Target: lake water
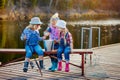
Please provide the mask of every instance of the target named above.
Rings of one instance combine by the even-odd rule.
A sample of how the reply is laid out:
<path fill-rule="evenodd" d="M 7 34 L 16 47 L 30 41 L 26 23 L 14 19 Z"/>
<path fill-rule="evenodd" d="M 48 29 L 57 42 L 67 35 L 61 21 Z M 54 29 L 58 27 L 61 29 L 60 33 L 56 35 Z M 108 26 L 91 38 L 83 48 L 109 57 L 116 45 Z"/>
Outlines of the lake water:
<path fill-rule="evenodd" d="M 112 21 L 113 20 L 106 21 L 106 20 L 104 21 L 85 21 L 73 22 L 69 22 L 67 26 L 67 27 L 71 33 L 73 37 L 74 44 L 74 48 L 78 48 L 79 49 L 81 45 L 81 29 L 82 27 L 86 27 L 88 28 L 92 26 L 93 27 L 100 27 L 101 31 L 100 30 L 101 35 L 100 40 L 100 44 L 101 46 L 115 43 L 119 43 L 120 41 L 120 20 Z M 24 48 L 24 42 L 20 40 L 21 30 L 22 30 L 28 25 L 28 21 L 26 21 L 20 22 L 20 24 L 16 21 L 17 22 L 13 21 L 0 21 L 0 48 Z M 93 34 L 92 41 L 92 47 L 97 47 L 98 45 L 98 30 L 94 29 L 92 33 Z M 84 48 L 88 48 L 88 45 L 89 33 L 86 29 L 84 32 L 85 34 L 83 38 L 84 38 L 83 44 L 84 46 Z M 16 55 L 9 55 L 9 57 L 5 55 L 1 54 L 0 55 L 0 61 L 8 61 L 10 59 L 10 60 L 16 57 Z M 45 25 L 42 25 L 42 30 L 41 28 L 40 33 L 41 35 L 39 36 L 43 36 L 43 31 L 47 28 L 47 24 L 43 24 Z M 44 48 L 43 43 L 44 42 L 40 42 L 40 46 L 41 44 L 42 48 Z M 18 54 L 17 57 L 19 57 Z M 6 60 L 7 58 L 8 60 Z"/>

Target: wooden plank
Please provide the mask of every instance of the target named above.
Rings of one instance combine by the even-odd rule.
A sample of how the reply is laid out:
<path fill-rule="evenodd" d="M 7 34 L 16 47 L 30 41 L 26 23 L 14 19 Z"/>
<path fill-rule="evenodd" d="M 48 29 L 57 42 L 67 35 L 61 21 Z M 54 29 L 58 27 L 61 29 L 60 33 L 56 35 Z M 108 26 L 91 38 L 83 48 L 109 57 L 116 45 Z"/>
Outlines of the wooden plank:
<path fill-rule="evenodd" d="M 78 67 L 82 69 L 82 76 L 84 76 L 84 60 L 85 62 L 84 58 L 84 54 L 92 54 L 94 52 L 90 49 L 73 49 L 72 51 L 72 55 L 73 53 L 76 54 L 81 54 L 81 56 L 82 62 L 80 63 L 82 63 L 81 66 L 78 66 L 74 64 L 70 63 L 71 64 Z M 16 53 L 23 54 L 24 53 L 25 55 L 25 49 L 0 49 L 0 52 L 3 53 Z M 51 52 L 53 51 L 46 52 L 46 51 L 43 53 L 48 54 L 56 54 L 56 52 Z M 44 50 L 43 49 L 43 51 L 44 51 Z"/>
<path fill-rule="evenodd" d="M 60 71 L 52 72 L 48 72 L 48 70 L 43 71 L 43 76 L 44 74 L 43 78 L 38 78 L 40 77 L 36 75 L 40 75 L 37 71 L 37 67 L 34 67 L 36 68 L 32 70 L 29 66 L 29 70 L 27 74 L 25 73 L 22 72 L 22 70 L 23 66 L 21 66 L 21 62 L 20 64 L 14 65 L 3 67 L 0 68 L 0 71 L 1 73 L 4 72 L 4 74 L 8 74 L 7 73 L 11 75 L 12 76 L 13 75 L 14 75 L 18 76 L 19 74 L 23 74 L 19 76 L 22 76 L 23 75 L 27 76 L 28 75 L 29 78 L 29 75 L 34 76 L 31 78 L 37 77 L 34 79 L 39 79 L 37 78 L 42 79 L 44 78 L 45 79 L 49 78 L 47 79 L 53 78 L 53 79 L 58 77 L 61 78 L 59 77 L 63 78 L 67 77 L 65 78 L 74 78 L 72 79 L 76 78 L 80 78 L 81 76 L 80 75 L 81 70 L 78 69 L 80 72 L 77 71 L 77 72 L 74 71 L 73 73 L 72 70 L 68 73 L 67 73 L 63 71 L 62 71 L 58 72 Z M 44 61 L 46 62 L 48 61 Z M 45 63 L 47 64 L 49 63 Z M 64 65 L 63 67 L 65 67 Z M 74 68 L 70 68 L 72 69 Z M 12 72 L 12 75 L 11 74 Z"/>
<path fill-rule="evenodd" d="M 0 53 L 4 53 L 11 54 L 9 53 L 20 54 L 25 54 L 25 49 L 0 49 Z M 72 52 L 72 54 L 76 54 L 76 53 L 80 54 L 84 53 L 88 54 L 92 54 L 93 52 L 93 50 L 91 49 L 73 49 Z M 57 52 L 51 52 L 52 51 L 46 52 L 43 48 L 43 52 L 44 50 L 46 54 L 49 54 L 52 53 L 50 54 L 54 53 L 53 54 Z"/>
<path fill-rule="evenodd" d="M 0 49 L 0 53 L 8 53 L 8 54 L 12 53 L 19 54 L 25 54 L 25 49 Z"/>
<path fill-rule="evenodd" d="M 37 68 L 36 65 L 34 69 L 31 69 L 29 66 L 29 70 L 28 73 L 23 73 L 22 69 L 23 67 L 23 61 L 19 62 L 12 63 L 12 65 L 9 65 L 9 64 L 4 67 L 0 67 L 0 78 L 2 78 L 1 80 L 9 79 L 13 78 L 12 79 L 19 77 L 18 78 L 22 76 L 26 77 L 26 79 L 31 80 L 33 79 L 38 80 L 42 79 L 49 80 L 58 80 L 56 79 L 63 80 L 120 80 L 120 68 L 119 70 L 120 66 L 120 62 L 119 58 L 120 54 L 119 55 L 120 51 L 120 44 L 116 44 L 116 45 L 109 46 L 97 49 L 94 49 L 93 59 L 94 62 L 95 60 L 94 58 L 97 58 L 94 56 L 99 56 L 100 54 L 100 59 L 97 66 L 100 67 L 102 67 L 104 71 L 109 77 L 110 78 L 104 78 L 100 77 L 96 78 L 95 76 L 89 76 L 91 77 L 84 75 L 86 76 L 81 76 L 81 70 L 78 68 L 71 65 L 70 66 L 70 72 L 68 73 L 64 72 L 65 64 L 63 64 L 63 69 L 62 71 L 50 72 L 48 70 L 44 70 L 43 73 L 44 76 L 42 78 L 40 75 L 38 71 L 37 72 Z M 75 54 L 71 54 L 70 56 L 71 60 L 70 61 L 71 63 L 80 64 L 78 61 L 82 61 L 78 59 L 81 59 L 81 55 Z M 46 56 L 48 57 L 44 59 L 46 67 L 48 68 L 50 65 L 50 60 L 48 56 Z M 96 66 L 91 67 L 94 69 L 95 69 Z M 86 64 L 85 63 L 85 68 L 88 64 L 90 63 Z M 74 52 L 77 51 L 76 49 Z M 11 71 L 14 70 L 16 71 Z M 88 72 L 89 73 L 90 69 Z M 27 77 L 28 75 L 28 79 Z M 11 76 L 13 77 L 10 77 Z"/>
<path fill-rule="evenodd" d="M 48 72 L 44 71 L 44 75 L 43 75 L 43 78 L 54 78 L 54 77 L 70 77 L 71 76 L 72 77 L 74 78 L 74 77 L 80 77 L 80 74 L 77 73 L 65 73 L 65 72 L 49 72 L 47 71 Z M 34 76 L 35 77 L 35 79 L 38 79 L 38 78 L 41 79 L 41 76 L 35 72 L 29 71 L 28 73 L 25 73 L 23 74 L 23 72 L 17 71 L 17 73 L 14 71 L 10 73 L 5 70 L 5 71 L 4 70 L 2 74 L 4 73 L 4 74 L 6 74 L 6 75 L 11 75 L 11 76 L 13 75 L 13 76 L 22 76 L 22 75 L 25 75 L 26 76 L 29 77 L 29 76 Z M 75 74 L 73 75 L 73 74 Z M 46 72 L 46 73 L 45 72 Z M 39 75 L 39 76 L 38 76 Z M 70 75 L 70 76 L 69 75 Z M 71 75 L 72 75 L 72 76 Z M 33 77 L 32 78 L 33 78 Z"/>

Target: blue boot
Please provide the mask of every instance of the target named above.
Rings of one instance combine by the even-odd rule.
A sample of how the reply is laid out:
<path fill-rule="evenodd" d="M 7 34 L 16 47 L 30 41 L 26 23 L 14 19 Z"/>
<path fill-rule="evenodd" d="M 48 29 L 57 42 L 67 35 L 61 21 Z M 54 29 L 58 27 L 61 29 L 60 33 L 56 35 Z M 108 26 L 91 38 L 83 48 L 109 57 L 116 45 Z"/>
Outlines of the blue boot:
<path fill-rule="evenodd" d="M 45 69 L 43 62 L 43 60 L 41 60 L 39 61 L 40 67 L 41 69 Z"/>
<path fill-rule="evenodd" d="M 55 62 L 51 61 L 51 67 L 47 70 L 51 70 L 53 67 L 54 63 Z"/>
<path fill-rule="evenodd" d="M 34 68 L 34 64 L 31 60 L 30 62 L 30 65 L 32 69 Z"/>
<path fill-rule="evenodd" d="M 51 70 L 53 72 L 57 70 L 58 60 L 54 58 L 52 59 L 53 61 L 53 66 Z M 55 57 L 57 57 L 57 54 L 52 55 Z"/>
<path fill-rule="evenodd" d="M 53 66 L 51 70 L 53 72 L 57 70 L 57 66 L 58 62 L 54 61 L 52 62 L 54 62 Z"/>
<path fill-rule="evenodd" d="M 57 70 L 58 64 L 58 60 L 55 60 L 55 70 Z"/>
<path fill-rule="evenodd" d="M 50 72 L 54 64 L 54 58 L 50 58 L 51 60 L 51 67 L 47 70 L 50 70 Z"/>
<path fill-rule="evenodd" d="M 57 70 L 58 60 L 57 59 L 53 59 L 53 67 L 51 69 L 52 73 L 53 72 Z"/>
<path fill-rule="evenodd" d="M 23 72 L 27 72 L 28 70 L 28 66 L 29 62 L 24 62 L 24 65 Z"/>

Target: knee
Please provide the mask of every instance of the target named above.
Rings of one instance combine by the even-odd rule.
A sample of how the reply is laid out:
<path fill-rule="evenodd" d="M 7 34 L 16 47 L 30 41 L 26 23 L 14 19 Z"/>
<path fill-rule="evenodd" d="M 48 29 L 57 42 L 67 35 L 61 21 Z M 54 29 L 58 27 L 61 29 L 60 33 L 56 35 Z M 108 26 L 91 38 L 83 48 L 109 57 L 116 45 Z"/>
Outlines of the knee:
<path fill-rule="evenodd" d="M 68 50 L 66 50 L 65 49 L 64 54 L 69 54 L 71 52 L 69 48 Z"/>
<path fill-rule="evenodd" d="M 66 53 L 70 53 L 71 52 L 71 48 L 70 47 L 66 47 L 64 52 Z"/>
<path fill-rule="evenodd" d="M 59 48 L 57 51 L 57 54 L 61 54 L 62 52 L 61 48 L 60 50 Z"/>
<path fill-rule="evenodd" d="M 37 52 L 39 56 L 43 56 L 44 54 L 45 53 L 41 50 L 38 52 Z"/>
<path fill-rule="evenodd" d="M 27 51 L 26 56 L 26 58 L 31 58 L 32 56 L 32 52 L 31 51 Z"/>

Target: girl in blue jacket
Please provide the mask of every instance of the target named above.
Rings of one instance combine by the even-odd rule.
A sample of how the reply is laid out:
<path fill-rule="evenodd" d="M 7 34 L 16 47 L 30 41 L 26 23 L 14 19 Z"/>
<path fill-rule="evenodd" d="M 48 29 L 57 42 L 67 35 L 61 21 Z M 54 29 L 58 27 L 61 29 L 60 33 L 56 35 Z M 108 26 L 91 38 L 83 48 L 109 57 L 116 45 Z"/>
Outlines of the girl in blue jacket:
<path fill-rule="evenodd" d="M 26 53 L 24 65 L 23 72 L 27 72 L 29 63 L 30 62 L 30 58 L 31 58 L 33 53 L 36 52 L 38 54 L 39 58 L 39 63 L 42 70 L 44 68 L 43 63 L 43 51 L 40 45 L 39 46 L 39 41 L 41 41 L 45 39 L 47 37 L 43 36 L 45 37 L 40 37 L 39 31 L 37 30 L 39 30 L 42 23 L 39 18 L 40 17 L 33 17 L 29 23 L 31 23 L 26 27 L 21 35 L 21 40 L 25 40 L 26 42 L 25 47 Z"/>

